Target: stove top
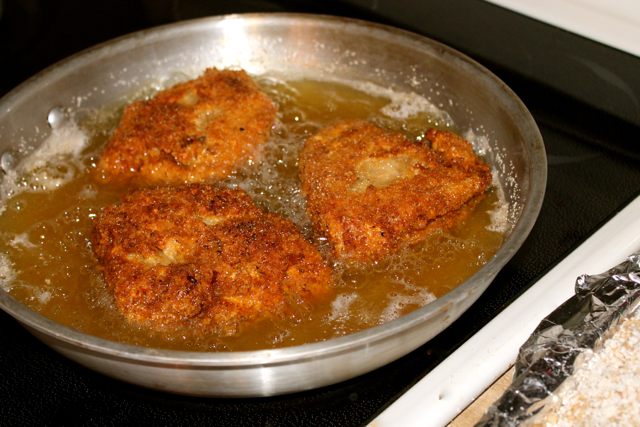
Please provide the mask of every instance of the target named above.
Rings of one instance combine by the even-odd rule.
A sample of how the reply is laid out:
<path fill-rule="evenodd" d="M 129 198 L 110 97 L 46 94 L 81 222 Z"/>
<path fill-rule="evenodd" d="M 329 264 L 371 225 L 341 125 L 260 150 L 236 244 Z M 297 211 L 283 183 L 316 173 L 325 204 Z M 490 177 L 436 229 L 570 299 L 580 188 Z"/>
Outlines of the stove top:
<path fill-rule="evenodd" d="M 295 12 L 340 15 L 389 24 L 429 36 L 462 51 L 488 67 L 517 93 L 535 118 L 544 139 L 549 162 L 547 192 L 539 219 L 526 242 L 477 302 L 449 328 L 422 347 L 399 360 L 366 375 L 330 387 L 286 396 L 256 399 L 210 399 L 176 396 L 139 388 L 96 374 L 62 357 L 39 342 L 3 311 L 0 317 L 0 422 L 7 425 L 129 425 L 358 426 L 367 424 L 527 290 L 541 277 L 640 193 L 640 153 L 636 141 L 639 128 L 640 62 L 639 58 L 480 0 L 407 0 L 399 3 L 385 0 L 316 1 L 260 0 L 211 1 L 203 0 L 93 0 L 3 0 L 0 21 L 0 57 L 2 73 L 0 96 L 42 69 L 85 48 L 134 31 L 186 19 L 219 14 L 251 12 Z"/>

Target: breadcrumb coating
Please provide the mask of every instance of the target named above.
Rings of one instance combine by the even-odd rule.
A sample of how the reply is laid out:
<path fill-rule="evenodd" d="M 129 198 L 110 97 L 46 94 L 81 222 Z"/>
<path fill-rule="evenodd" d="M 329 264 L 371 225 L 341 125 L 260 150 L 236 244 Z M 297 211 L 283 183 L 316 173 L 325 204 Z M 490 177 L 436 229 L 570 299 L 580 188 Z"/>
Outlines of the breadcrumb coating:
<path fill-rule="evenodd" d="M 122 203 L 107 207 L 96 219 L 92 237 L 93 249 L 108 288 L 113 295 L 117 309 L 131 321 L 156 326 L 187 325 L 216 333 L 233 334 L 240 322 L 253 319 L 291 316 L 297 305 L 322 300 L 332 289 L 332 274 L 317 249 L 305 240 L 293 223 L 274 214 L 264 213 L 243 190 L 199 184 L 177 186 L 135 190 L 124 197 Z"/>
<path fill-rule="evenodd" d="M 342 260 L 366 263 L 375 262 L 408 246 L 419 242 L 435 230 L 454 225 L 468 214 L 476 203 L 484 197 L 484 192 L 491 183 L 490 167 L 477 158 L 469 143 L 453 133 L 431 129 L 425 134 L 432 147 L 407 140 L 403 135 L 388 132 L 369 122 L 356 120 L 339 121 L 320 131 L 306 141 L 299 160 L 302 188 L 307 198 L 307 211 L 317 233 L 326 237 L 332 245 L 334 257 Z"/>
<path fill-rule="evenodd" d="M 208 69 L 199 78 L 178 84 L 157 94 L 154 98 L 135 102 L 126 107 L 119 125 L 103 150 L 98 168 L 103 180 L 137 179 L 147 184 L 172 183 L 207 182 L 224 178 L 251 159 L 257 148 L 267 141 L 276 115 L 276 108 L 273 102 L 244 71 L 214 69 Z"/>

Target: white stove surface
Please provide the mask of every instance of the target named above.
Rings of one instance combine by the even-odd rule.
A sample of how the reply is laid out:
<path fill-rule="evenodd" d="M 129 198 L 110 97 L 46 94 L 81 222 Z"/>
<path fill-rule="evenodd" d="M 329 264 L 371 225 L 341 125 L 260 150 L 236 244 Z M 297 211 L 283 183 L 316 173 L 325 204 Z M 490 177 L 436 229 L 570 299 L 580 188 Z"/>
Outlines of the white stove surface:
<path fill-rule="evenodd" d="M 484 0 L 585 37 L 640 57 L 640 1 L 636 0 Z"/>

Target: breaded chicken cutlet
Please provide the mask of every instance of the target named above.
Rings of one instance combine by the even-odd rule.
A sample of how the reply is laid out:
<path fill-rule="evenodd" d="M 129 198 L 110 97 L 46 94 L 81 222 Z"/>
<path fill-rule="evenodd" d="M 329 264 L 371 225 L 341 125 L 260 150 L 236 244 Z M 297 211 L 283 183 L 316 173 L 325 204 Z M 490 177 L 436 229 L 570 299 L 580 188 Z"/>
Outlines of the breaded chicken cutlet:
<path fill-rule="evenodd" d="M 240 321 L 263 318 L 287 318 L 300 303 L 312 303 L 323 298 L 329 293 L 333 283 L 330 268 L 326 265 L 317 249 L 305 240 L 293 223 L 277 215 L 263 212 L 244 191 L 201 184 L 135 190 L 124 197 L 121 204 L 109 206 L 96 218 L 92 235 L 92 246 L 107 287 L 114 297 L 117 309 L 130 321 L 159 327 L 183 325 L 214 333 L 232 334 Z"/>
<path fill-rule="evenodd" d="M 223 178 L 251 159 L 257 148 L 267 140 L 276 115 L 276 108 L 273 102 L 244 71 L 219 70 L 208 69 L 197 79 L 181 83 L 158 93 L 154 98 L 135 102 L 126 107 L 119 125 L 103 150 L 98 167 L 99 172 L 105 180 L 135 178 L 147 184 L 164 183 L 206 182 Z"/>
<path fill-rule="evenodd" d="M 476 202 L 481 199 L 492 180 L 489 166 L 478 159 L 469 143 L 453 133 L 431 129 L 426 135 L 431 147 L 407 140 L 403 135 L 388 132 L 367 121 L 350 120 L 338 122 L 320 131 L 306 141 L 299 160 L 302 189 L 307 198 L 307 211 L 317 233 L 326 237 L 332 246 L 334 257 L 346 261 L 375 262 L 408 246 L 419 242 L 436 229 L 452 226 L 469 212 Z"/>

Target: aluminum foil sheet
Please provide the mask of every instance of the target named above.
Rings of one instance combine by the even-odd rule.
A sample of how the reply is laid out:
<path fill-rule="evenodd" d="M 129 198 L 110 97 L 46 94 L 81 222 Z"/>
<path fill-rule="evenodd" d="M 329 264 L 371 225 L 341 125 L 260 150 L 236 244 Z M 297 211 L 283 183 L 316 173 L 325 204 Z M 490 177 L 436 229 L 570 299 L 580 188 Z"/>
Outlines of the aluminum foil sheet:
<path fill-rule="evenodd" d="M 514 376 L 511 385 L 497 401 L 493 403 L 475 427 L 495 426 L 508 427 L 521 425 L 543 409 L 548 397 L 572 374 L 581 354 L 588 349 L 593 349 L 601 344 L 607 333 L 635 308 L 640 300 L 640 252 L 628 257 L 627 261 L 602 274 L 589 276 L 584 274 L 576 279 L 575 294 L 543 320 L 530 337 L 520 349 L 516 362 Z"/>

